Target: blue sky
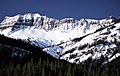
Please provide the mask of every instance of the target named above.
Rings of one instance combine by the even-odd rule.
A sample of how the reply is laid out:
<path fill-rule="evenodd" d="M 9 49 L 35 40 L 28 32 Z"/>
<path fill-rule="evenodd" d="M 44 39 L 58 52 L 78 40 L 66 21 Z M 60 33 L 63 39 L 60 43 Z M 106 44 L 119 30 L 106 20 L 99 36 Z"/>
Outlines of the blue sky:
<path fill-rule="evenodd" d="M 6 15 L 9 16 L 13 16 L 18 14 L 31 13 L 29 12 L 34 13 L 40 13 L 42 15 L 46 15 L 46 16 L 59 19 L 67 17 L 72 17 L 76 19 L 87 18 L 92 18 L 99 19 L 110 16 L 111 15 L 117 17 L 119 17 L 120 15 L 120 0 L 1 0 L 0 3 L 0 21 L 2 21 Z"/>

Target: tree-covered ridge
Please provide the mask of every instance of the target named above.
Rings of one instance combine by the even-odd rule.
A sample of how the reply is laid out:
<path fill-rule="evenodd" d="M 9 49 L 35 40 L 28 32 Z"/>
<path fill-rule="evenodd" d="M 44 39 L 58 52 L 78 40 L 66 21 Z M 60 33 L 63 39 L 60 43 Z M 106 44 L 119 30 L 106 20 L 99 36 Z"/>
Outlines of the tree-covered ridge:
<path fill-rule="evenodd" d="M 22 66 L 19 64 L 15 65 L 17 66 L 13 65 L 13 63 L 9 63 L 9 65 L 7 66 L 3 66 L 5 67 L 1 66 L 0 69 L 0 76 L 119 76 L 120 74 L 120 67 L 116 66 L 117 65 L 107 66 L 101 66 L 103 67 L 99 66 L 96 67 L 92 64 L 87 65 L 83 64 L 79 64 L 79 65 L 67 63 L 59 60 L 57 60 L 50 62 L 48 58 L 48 60 L 43 60 L 42 62 L 41 57 L 37 63 L 34 63 L 32 59 L 30 59 L 32 60 L 27 62 Z"/>
<path fill-rule="evenodd" d="M 43 52 L 41 48 L 35 46 L 21 40 L 17 40 L 5 37 L 6 36 L 0 35 L 0 45 L 3 47 L 0 47 L 0 76 L 119 76 L 120 74 L 120 64 L 119 66 L 120 59 L 119 57 L 111 62 L 105 65 L 101 66 L 99 64 L 99 60 L 94 63 L 85 62 L 84 64 L 72 64 L 66 61 L 54 58 L 45 52 Z M 10 53 L 12 51 L 13 47 L 17 47 L 17 48 L 27 50 L 28 52 L 32 52 L 30 53 L 32 54 L 26 55 L 26 59 L 19 60 L 18 58 L 13 58 L 9 56 L 11 56 Z M 5 65 L 4 62 L 3 55 L 7 62 Z M 3 59 L 3 64 L 2 62 Z M 15 49 L 17 50 L 19 49 Z M 19 51 L 21 51 L 20 49 Z"/>
<path fill-rule="evenodd" d="M 13 59 L 17 59 L 15 60 L 19 61 L 20 57 L 16 58 L 12 57 L 11 56 L 13 52 L 13 54 L 16 53 L 12 51 L 16 51 L 21 52 L 22 50 L 26 50 L 23 52 L 28 54 L 24 54 L 27 55 L 22 59 L 20 59 L 25 61 L 26 60 L 30 60 L 32 58 L 35 60 L 33 61 L 38 61 L 40 56 L 41 57 L 43 58 L 41 59 L 47 59 L 47 57 L 50 58 L 52 59 L 50 60 L 54 59 L 52 60 L 56 59 L 54 58 L 50 55 L 45 52 L 44 53 L 40 47 L 37 47 L 28 43 L 28 42 L 23 41 L 19 39 L 16 40 L 16 39 L 9 38 L 2 35 L 0 35 L 0 56 L 1 54 L 0 59 L 2 59 L 4 55 L 5 56 L 7 57 L 4 57 L 4 59 L 8 60 L 9 62 L 10 58 Z M 8 57 L 9 59 L 7 59 Z M 27 59 L 24 59 L 25 58 Z"/>

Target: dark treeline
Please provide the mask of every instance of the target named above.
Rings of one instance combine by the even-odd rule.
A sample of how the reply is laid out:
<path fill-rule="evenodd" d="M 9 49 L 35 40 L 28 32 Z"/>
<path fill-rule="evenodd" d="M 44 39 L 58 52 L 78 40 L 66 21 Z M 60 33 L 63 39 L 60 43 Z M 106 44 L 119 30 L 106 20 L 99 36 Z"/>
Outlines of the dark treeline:
<path fill-rule="evenodd" d="M 38 61 L 40 56 L 42 60 L 46 60 L 48 56 L 49 59 L 50 57 L 50 61 L 54 61 L 55 58 L 54 58 L 50 55 L 45 52 L 44 53 L 40 47 L 37 47 L 33 45 L 29 44 L 29 43 L 19 39 L 16 40 L 16 39 L 9 38 L 4 36 L 5 35 L 0 35 L 0 44 L 3 45 L 4 45 L 4 47 L 0 47 L 0 56 L 1 54 L 0 58 L 1 60 L 4 56 L 4 59 L 8 60 L 8 63 L 10 59 L 11 61 L 13 58 L 11 56 L 12 51 L 14 50 L 13 47 L 15 47 L 26 50 L 31 53 L 27 55 L 26 53 L 27 57 L 27 59 L 23 59 L 21 60 L 27 61 L 31 59 L 32 57 L 34 61 Z M 21 58 L 14 58 L 14 60 L 17 59 L 16 61 L 19 61 L 20 63 L 19 59 Z M 17 48 L 16 51 L 18 51 Z M 8 46 L 10 47 L 7 47 Z"/>
<path fill-rule="evenodd" d="M 2 66 L 0 68 L 0 76 L 120 76 L 120 67 L 116 66 L 117 65 L 107 66 L 109 65 L 94 67 L 94 65 L 90 63 L 91 64 L 86 65 L 82 64 L 72 64 L 59 60 L 51 61 L 50 63 L 49 58 L 46 60 L 42 60 L 41 57 L 40 57 L 38 62 L 36 63 L 33 62 L 33 59 L 31 59 L 31 61 L 26 62 L 22 67 L 20 64 L 14 65 L 11 61 L 11 63 L 8 64 L 10 65 Z"/>
<path fill-rule="evenodd" d="M 5 37 L 6 36 L 0 35 L 0 44 L 3 46 L 0 46 L 0 76 L 120 76 L 120 59 L 119 57 L 111 62 L 107 64 L 102 66 L 98 64 L 99 62 L 99 60 L 98 59 L 98 63 L 92 63 L 87 62 L 83 64 L 72 64 L 63 60 L 58 59 L 54 58 L 48 54 L 44 52 L 43 52 L 41 48 L 35 46 L 21 40 L 17 40 Z M 27 50 L 29 52 L 31 52 L 32 53 L 25 56 L 28 56 L 24 59 L 17 58 L 11 57 L 11 51 L 14 51 L 13 48 L 14 47 L 16 47 Z M 5 63 L 4 62 L 5 59 L 7 62 L 7 64 Z M 19 50 L 18 49 L 14 49 L 17 51 Z M 19 51 L 23 51 L 21 50 L 20 50 Z"/>

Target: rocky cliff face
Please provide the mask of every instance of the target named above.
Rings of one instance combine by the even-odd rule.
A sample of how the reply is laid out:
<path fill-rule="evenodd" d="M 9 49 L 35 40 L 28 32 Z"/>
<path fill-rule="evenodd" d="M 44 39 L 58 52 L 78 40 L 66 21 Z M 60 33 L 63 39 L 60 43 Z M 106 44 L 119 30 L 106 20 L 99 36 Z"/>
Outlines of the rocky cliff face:
<path fill-rule="evenodd" d="M 107 18 L 99 20 L 89 19 L 84 19 L 76 20 L 72 18 L 67 18 L 59 20 L 57 19 L 51 18 L 44 16 L 42 16 L 38 14 L 34 14 L 28 13 L 28 14 L 13 16 L 15 17 L 5 17 L 5 18 L 0 24 L 0 34 L 4 34 L 5 36 L 17 39 L 21 39 L 32 44 L 43 48 L 43 52 L 44 51 L 48 53 L 57 58 L 63 59 L 68 61 L 72 63 L 81 63 L 87 61 L 92 62 L 98 60 L 103 64 L 111 61 L 117 57 L 120 56 L 119 50 L 120 50 L 119 44 L 120 42 L 120 20 L 119 18 L 115 18 L 111 16 Z"/>

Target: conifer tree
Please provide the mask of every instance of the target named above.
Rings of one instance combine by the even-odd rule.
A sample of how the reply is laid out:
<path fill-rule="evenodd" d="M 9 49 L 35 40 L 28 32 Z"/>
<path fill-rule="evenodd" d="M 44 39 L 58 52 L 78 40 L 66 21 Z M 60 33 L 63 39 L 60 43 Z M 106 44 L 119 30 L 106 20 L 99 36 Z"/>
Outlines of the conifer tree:
<path fill-rule="evenodd" d="M 42 66 L 41 58 L 39 58 L 39 62 L 37 64 L 37 73 L 40 75 L 41 74 Z"/>
<path fill-rule="evenodd" d="M 22 69 L 22 76 L 26 76 L 27 72 L 27 64 L 25 63 Z"/>
<path fill-rule="evenodd" d="M 71 65 L 69 65 L 69 67 L 67 71 L 66 76 L 72 76 L 71 73 Z"/>
<path fill-rule="evenodd" d="M 92 76 L 92 73 L 91 64 L 89 64 L 88 71 L 87 72 L 87 76 Z"/>
<path fill-rule="evenodd" d="M 14 67 L 13 63 L 10 63 L 8 67 L 9 68 L 4 68 L 8 70 L 5 72 L 7 72 L 7 76 L 13 76 L 14 74 Z"/>
<path fill-rule="evenodd" d="M 58 75 L 58 76 L 62 76 L 62 74 L 61 70 L 59 70 Z"/>
<path fill-rule="evenodd" d="M 21 76 L 21 71 L 20 64 L 16 64 L 18 65 L 16 66 L 14 72 L 14 76 Z"/>
<path fill-rule="evenodd" d="M 42 68 L 42 72 L 41 76 L 45 76 L 45 71 L 43 66 Z"/>
<path fill-rule="evenodd" d="M 119 76 L 120 74 L 119 73 L 119 69 L 117 67 L 117 75 L 115 76 Z"/>
<path fill-rule="evenodd" d="M 51 76 L 51 73 L 50 70 L 48 76 Z"/>

